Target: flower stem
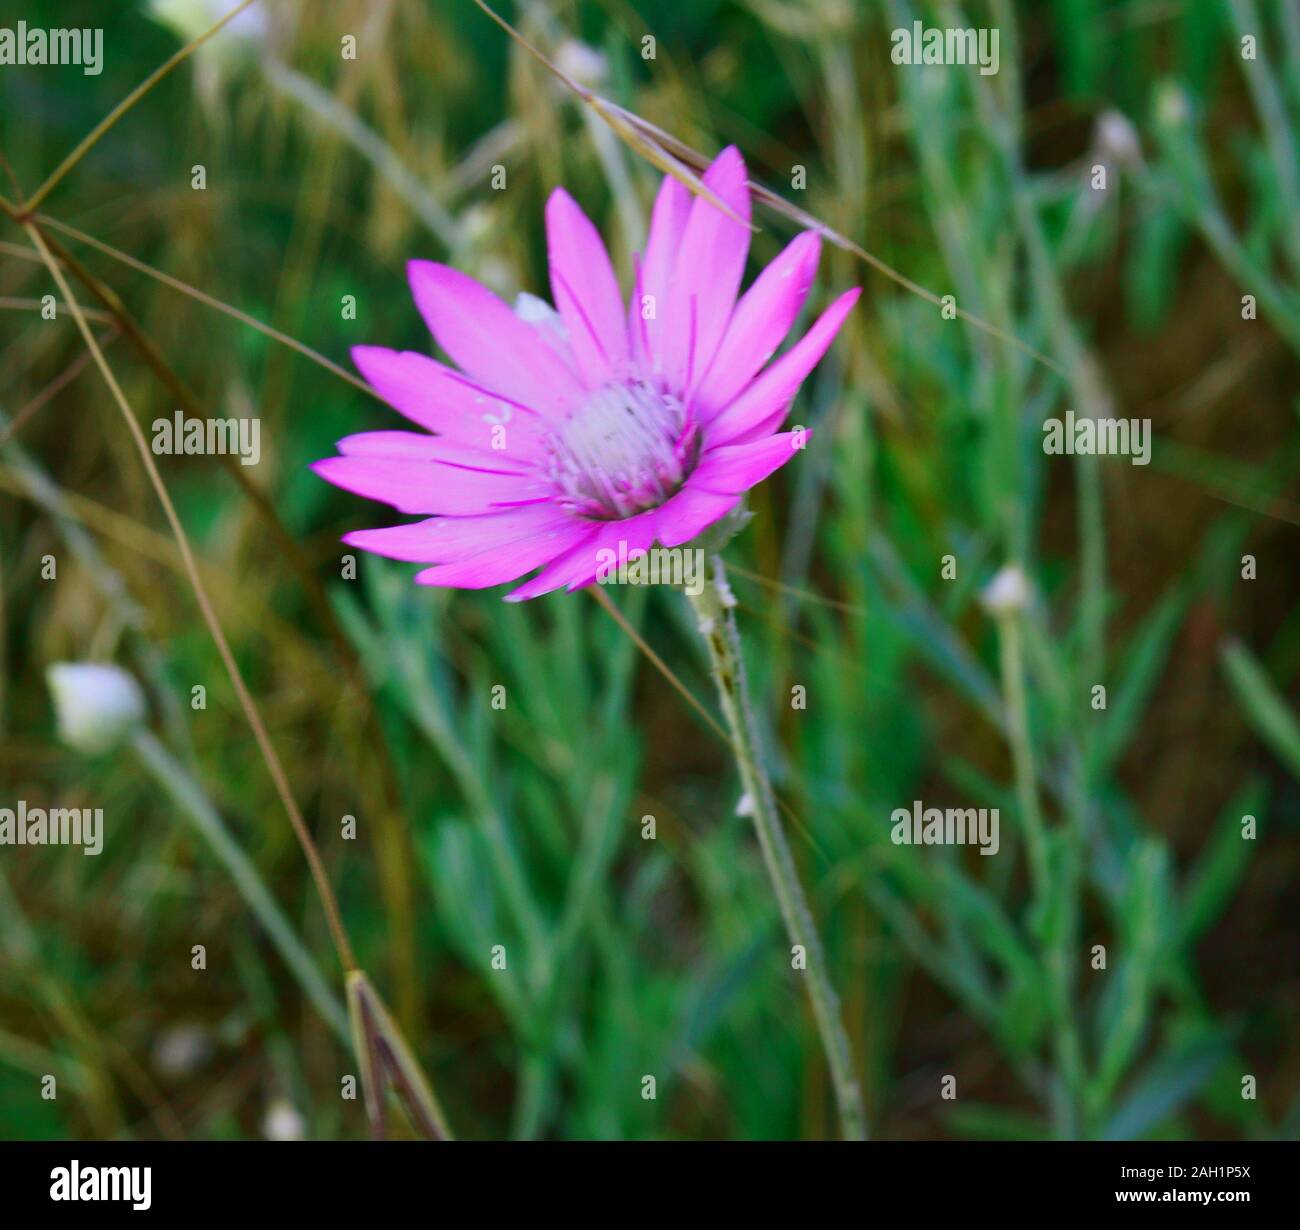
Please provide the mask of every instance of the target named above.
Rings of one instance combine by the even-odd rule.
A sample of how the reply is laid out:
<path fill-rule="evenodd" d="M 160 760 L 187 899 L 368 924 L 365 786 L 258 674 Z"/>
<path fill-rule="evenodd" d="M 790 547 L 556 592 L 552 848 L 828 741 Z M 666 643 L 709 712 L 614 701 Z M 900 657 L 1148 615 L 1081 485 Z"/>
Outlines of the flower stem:
<path fill-rule="evenodd" d="M 1002 679 L 1017 795 L 1026 833 L 1031 883 L 1036 900 L 1044 906 L 1055 898 L 1061 916 L 1043 954 L 1055 1032 L 1055 1055 L 1062 1087 L 1055 1111 L 1059 1138 L 1077 1139 L 1085 1080 L 1083 1054 L 1074 1014 L 1072 981 L 1070 969 L 1077 931 L 1077 853 L 1072 833 L 1065 837 L 1059 875 L 1054 877 L 1046 830 L 1038 802 L 1037 772 L 1029 723 L 1021 629 L 1022 613 L 1018 611 L 999 616 Z"/>
<path fill-rule="evenodd" d="M 790 940 L 806 953 L 808 990 L 835 1092 L 844 1139 L 866 1140 L 866 1119 L 849 1043 L 841 1018 L 838 998 L 831 983 L 824 952 L 777 809 L 775 797 L 761 757 L 733 609 L 735 601 L 728 586 L 722 559 L 714 556 L 699 594 L 690 596 L 708 651 L 733 749 L 764 859 Z"/>

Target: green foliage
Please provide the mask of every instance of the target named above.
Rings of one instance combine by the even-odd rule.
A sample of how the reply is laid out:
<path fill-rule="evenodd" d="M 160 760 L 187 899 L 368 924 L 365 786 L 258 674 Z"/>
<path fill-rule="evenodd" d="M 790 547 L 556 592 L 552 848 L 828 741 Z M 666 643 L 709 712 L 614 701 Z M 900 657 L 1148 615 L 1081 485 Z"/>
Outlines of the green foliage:
<path fill-rule="evenodd" d="M 552 57 L 578 36 L 604 59 L 598 90 L 702 151 L 738 142 L 754 178 L 988 327 L 958 319 L 828 242 L 807 318 L 856 280 L 869 292 L 791 416 L 818 429 L 806 457 L 753 494 L 754 520 L 727 552 L 764 747 L 841 997 L 875 1137 L 1294 1137 L 1295 929 L 1283 906 L 1296 858 L 1296 372 L 1300 294 L 1294 182 L 1300 49 L 1279 5 L 1246 3 L 663 3 L 646 12 L 578 1 L 520 7 L 519 28 Z M 158 457 L 225 628 L 319 848 L 362 967 L 391 1008 L 459 1137 L 815 1138 L 833 1133 L 832 1093 L 726 746 L 609 613 L 583 593 L 512 607 L 487 594 L 413 587 L 410 567 L 363 555 L 345 580 L 339 534 L 383 517 L 305 470 L 345 433 L 400 425 L 392 413 L 319 363 L 62 231 L 48 231 L 108 284 L 206 414 L 258 413 L 265 459 L 250 477 L 268 512 L 210 458 Z M 143 680 L 156 735 L 252 862 L 331 985 L 343 989 L 310 877 L 120 420 L 93 366 L 26 411 L 84 351 L 71 320 L 8 307 L 52 289 L 21 228 L 4 221 L 0 265 L 0 801 L 66 799 L 106 809 L 105 855 L 0 848 L 0 1136 L 257 1136 L 273 1101 L 291 1100 L 313 1137 L 363 1137 L 365 1112 L 337 1091 L 356 1061 L 321 1021 L 246 900 L 132 760 L 81 758 L 58 744 L 42 679 L 54 659 L 114 657 Z M 568 185 L 606 235 L 626 285 L 658 175 L 470 4 L 363 5 L 322 16 L 290 3 L 245 59 L 195 58 L 160 83 L 56 186 L 42 210 L 344 365 L 353 344 L 428 348 L 402 276 L 408 257 L 447 260 L 507 293 L 546 287 L 542 208 L 552 185 Z M 0 80 L 4 197 L 24 197 L 177 43 L 143 11 L 41 0 L 26 6 L 29 26 L 107 23 L 105 73 L 6 69 Z M 676 681 L 713 713 L 708 668 L 680 593 L 603 591 Z M 1000 74 L 891 65 L 889 30 L 912 23 L 1002 26 Z M 1043 453 L 1045 419 L 1106 411 L 1154 420 L 1153 464 Z M 892 843 L 890 815 L 913 804 L 999 809 L 999 854 Z M 174 413 L 178 395 L 128 336 L 105 349 L 140 424 Z M 1007 562 L 1024 568 L 1033 598 L 1019 614 L 992 619 L 979 594 Z M 1099 153 L 1098 120 L 1117 110 L 1135 127 L 1136 153 Z M 760 207 L 752 268 L 798 229 Z M 1027 695 L 1019 716 L 1004 667 L 1010 631 Z M 1034 822 L 1045 832 L 1046 875 L 1030 874 Z M 1249 27 L 1266 54 L 1243 62 L 1238 38 Z M 357 62 L 338 59 L 345 32 L 363 35 Z M 1095 161 L 1108 162 L 1107 190 L 1088 187 Z M 1259 1077 L 1259 1100 L 1241 1099 L 1242 1074 Z"/>

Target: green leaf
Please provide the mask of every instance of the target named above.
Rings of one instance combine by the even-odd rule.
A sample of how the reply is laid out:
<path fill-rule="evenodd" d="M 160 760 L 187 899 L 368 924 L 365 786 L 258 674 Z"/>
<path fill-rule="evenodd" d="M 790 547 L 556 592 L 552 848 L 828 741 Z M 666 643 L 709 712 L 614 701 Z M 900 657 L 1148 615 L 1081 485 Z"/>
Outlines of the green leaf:
<path fill-rule="evenodd" d="M 1183 617 L 1187 603 L 1186 594 L 1175 592 L 1167 595 L 1148 615 L 1132 639 L 1119 673 L 1107 719 L 1096 743 L 1089 777 L 1108 768 L 1129 744 L 1130 737 L 1144 710 L 1152 689 L 1165 665 L 1179 624 Z"/>
<path fill-rule="evenodd" d="M 1169 859 L 1165 845 L 1150 838 L 1132 855 L 1131 872 L 1119 916 L 1119 934 L 1112 954 L 1119 962 L 1108 978 L 1098 1017 L 1100 1051 L 1091 1092 L 1098 1105 L 1105 1105 L 1137 1052 L 1148 1029 L 1151 1002 L 1157 979 L 1158 964 L 1168 933 L 1172 910 Z"/>
<path fill-rule="evenodd" d="M 1176 1113 L 1204 1087 L 1230 1052 L 1230 1042 L 1225 1034 L 1216 1034 L 1196 1040 L 1184 1046 L 1170 1050 L 1153 1062 L 1133 1085 L 1127 1096 L 1099 1133 L 1105 1140 L 1134 1140 L 1143 1138 L 1155 1127 Z"/>
<path fill-rule="evenodd" d="M 1228 678 L 1252 725 L 1295 778 L 1300 779 L 1300 724 L 1255 656 L 1240 642 L 1233 640 L 1222 646 L 1221 655 Z"/>
<path fill-rule="evenodd" d="M 989 1140 L 1042 1140 L 1050 1133 L 1042 1121 L 1019 1112 L 988 1104 L 967 1102 L 956 1106 L 947 1117 L 947 1123 L 956 1133 L 971 1138 Z"/>
<path fill-rule="evenodd" d="M 1242 838 L 1241 821 L 1244 814 L 1260 818 L 1266 803 L 1266 792 L 1259 783 L 1251 783 L 1238 793 L 1224 809 L 1214 833 L 1188 876 L 1179 907 L 1180 947 L 1186 947 L 1194 943 L 1218 917 L 1234 892 L 1255 848 L 1254 844 Z"/>

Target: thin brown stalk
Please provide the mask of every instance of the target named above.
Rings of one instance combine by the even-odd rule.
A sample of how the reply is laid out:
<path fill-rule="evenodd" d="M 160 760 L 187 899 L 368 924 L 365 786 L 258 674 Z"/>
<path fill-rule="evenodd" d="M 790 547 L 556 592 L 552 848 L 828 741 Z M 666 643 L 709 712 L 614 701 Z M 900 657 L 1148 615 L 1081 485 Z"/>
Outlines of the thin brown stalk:
<path fill-rule="evenodd" d="M 207 30 L 175 53 L 123 99 L 65 158 L 20 208 L 21 221 L 27 221 L 57 184 L 69 173 L 106 133 L 160 81 L 236 16 L 256 0 L 243 0 L 238 5 Z"/>
<path fill-rule="evenodd" d="M 636 131 L 626 124 L 623 118 L 627 113 L 575 81 L 482 0 L 475 0 L 476 4 L 518 44 L 594 111 L 626 143 L 658 168 L 682 182 L 692 193 L 703 197 L 729 217 L 753 231 L 759 228 L 740 217 L 705 184 L 694 172 L 661 146 L 640 140 Z"/>
<path fill-rule="evenodd" d="M 188 538 L 138 422 L 79 307 L 74 302 L 65 276 L 37 227 L 29 220 L 23 226 L 32 244 L 40 254 L 62 294 L 70 301 L 76 322 L 124 420 L 175 537 L 192 591 L 205 621 L 307 861 L 339 959 L 346 973 L 357 969 L 357 964 L 324 864 L 291 791 L 287 777 L 211 603 Z"/>
<path fill-rule="evenodd" d="M 733 754 L 735 750 L 732 737 L 632 625 L 604 591 L 597 587 L 588 591 L 677 693 L 699 714 L 711 731 L 724 742 Z M 777 797 L 776 804 L 782 813 L 808 845 L 820 857 L 829 862 L 827 852 L 815 839 L 809 828 L 783 800 Z"/>
<path fill-rule="evenodd" d="M 21 431 L 37 412 L 77 378 L 91 360 L 90 351 L 82 351 L 74 361 L 49 383 L 33 398 L 19 409 L 0 433 L 0 451 Z M 100 335 L 99 343 L 105 350 L 120 334 L 120 329 L 116 324 Z"/>
<path fill-rule="evenodd" d="M 690 691 L 681 680 L 635 629 L 603 590 L 597 587 L 587 590 L 609 614 L 640 650 L 672 686 L 691 706 L 701 717 L 713 732 L 726 742 L 730 742 L 728 734 L 707 709 Z"/>
<path fill-rule="evenodd" d="M 41 214 L 35 220 L 44 228 L 53 229 L 106 255 L 215 310 L 223 313 L 302 355 L 373 398 L 376 394 L 364 381 L 307 345 L 236 308 L 82 231 L 47 215 Z"/>
<path fill-rule="evenodd" d="M 684 183 L 694 193 L 704 196 L 734 219 L 736 215 L 711 194 L 695 172 L 702 172 L 711 162 L 706 156 L 645 119 L 575 82 L 508 22 L 493 11 L 484 0 L 474 2 L 515 41 L 590 108 L 633 150 Z M 754 199 L 772 210 L 825 237 L 831 243 L 855 256 L 877 272 L 939 308 L 943 297 L 904 275 L 815 216 L 796 207 L 760 183 L 750 180 L 747 184 Z M 954 308 L 957 318 L 1015 348 L 1056 373 L 1064 375 L 1062 366 L 1020 339 L 958 306 Z"/>
<path fill-rule="evenodd" d="M 44 305 L 40 299 L 25 297 L 0 296 L 0 310 L 27 311 L 41 311 Z M 104 313 L 96 309 L 82 307 L 87 319 L 103 324 L 108 318 Z M 56 304 L 56 314 L 59 307 L 67 308 L 68 304 Z"/>
<path fill-rule="evenodd" d="M 403 974 L 401 986 L 415 987 L 414 912 L 408 841 L 401 825 L 400 794 L 392 761 L 358 654 L 340 625 L 319 578 L 296 539 L 288 532 L 271 502 L 232 455 L 217 458 L 271 532 L 272 537 L 300 579 L 320 623 L 343 662 L 354 691 L 366 700 L 369 727 L 380 734 L 376 759 L 383 784 L 384 804 L 378 852 L 385 874 L 381 879 L 387 908 L 392 912 L 402 940 L 394 947 L 394 961 Z M 53 253 L 114 318 L 138 353 L 189 416 L 204 417 L 199 401 L 126 308 L 118 295 L 84 266 L 69 250 L 42 229 L 46 242 Z M 41 228 L 48 225 L 70 232 L 98 247 L 107 248 L 92 238 L 41 215 L 35 222 Z M 405 1021 L 416 1024 L 416 1005 L 406 997 L 399 1004 Z M 307 350 L 291 338 L 284 339 L 297 349 Z M 122 253 L 128 264 L 141 264 Z M 315 355 L 329 369 L 335 365 Z M 345 371 L 334 369 L 355 382 Z"/>

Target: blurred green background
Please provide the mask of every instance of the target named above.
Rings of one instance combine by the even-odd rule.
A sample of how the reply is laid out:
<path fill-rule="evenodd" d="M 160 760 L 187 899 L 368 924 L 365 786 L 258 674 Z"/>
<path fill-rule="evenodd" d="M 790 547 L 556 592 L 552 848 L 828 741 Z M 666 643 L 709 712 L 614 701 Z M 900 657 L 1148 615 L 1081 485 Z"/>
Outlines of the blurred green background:
<path fill-rule="evenodd" d="M 791 415 L 819 428 L 805 459 L 754 492 L 754 520 L 727 552 L 771 767 L 834 970 L 876 1137 L 1295 1137 L 1300 1131 L 1300 824 L 1297 358 L 1300 353 L 1300 7 L 1263 0 L 1066 0 L 954 4 L 823 0 L 591 0 L 511 5 L 502 12 L 574 77 L 708 155 L 734 141 L 759 180 L 904 275 L 1050 359 L 1044 363 L 828 244 L 807 316 L 852 283 L 867 293 Z M 434 592 L 409 584 L 414 568 L 363 556 L 345 580 L 341 532 L 399 519 L 325 485 L 304 468 L 347 433 L 403 423 L 323 365 L 114 254 L 126 254 L 345 366 L 354 343 L 429 348 L 403 279 L 411 256 L 454 263 L 507 294 L 546 287 L 543 202 L 563 182 L 603 230 L 626 287 L 659 174 L 467 0 L 261 1 L 155 87 L 42 201 L 46 232 L 116 294 L 140 333 L 96 312 L 91 323 L 141 425 L 176 412 L 260 417 L 262 461 L 243 470 L 212 457 L 158 457 L 221 620 L 320 849 L 358 955 L 433 1081 L 457 1135 L 484 1138 L 820 1138 L 835 1134 L 832 1100 L 817 1039 L 725 748 L 627 633 L 585 593 L 507 607 L 495 593 Z M 104 853 L 0 847 L 0 1137 L 364 1137 L 362 1105 L 339 1094 L 355 1063 L 166 787 L 184 779 L 247 855 L 341 1002 L 341 979 L 303 858 L 205 626 L 139 457 L 66 309 L 47 321 L 37 309 L 54 284 L 19 225 L 0 223 L 0 803 L 104 808 Z M 104 68 L 0 66 L 2 194 L 23 200 L 130 90 L 230 5 L 3 1 L 0 26 L 103 26 Z M 44 674 L 51 661 L 113 659 L 140 678 L 171 770 L 153 772 L 133 750 L 89 758 L 59 742 Z M 979 591 L 1010 560 L 1022 561 L 1036 598 L 1017 623 L 1028 696 L 1027 750 L 1051 840 L 1049 891 L 1029 885 L 997 628 Z M 609 595 L 669 671 L 712 711 L 712 685 L 681 594 L 627 589 Z M 1044 455 L 1041 423 L 1070 409 L 1152 419 L 1152 463 Z M 892 845 L 889 815 L 912 804 L 1001 808 L 1001 854 Z M 1000 72 L 893 65 L 889 31 L 913 22 L 1000 29 Z M 760 207 L 750 275 L 799 229 Z M 1077 1072 L 1060 1061 L 1068 1034 L 1082 1055 Z"/>

